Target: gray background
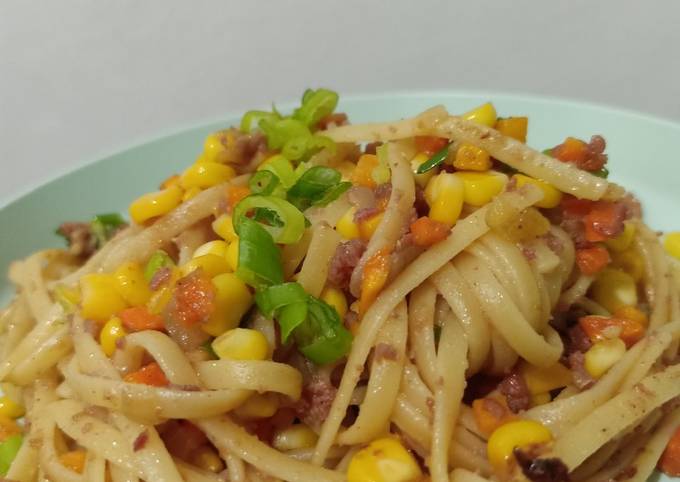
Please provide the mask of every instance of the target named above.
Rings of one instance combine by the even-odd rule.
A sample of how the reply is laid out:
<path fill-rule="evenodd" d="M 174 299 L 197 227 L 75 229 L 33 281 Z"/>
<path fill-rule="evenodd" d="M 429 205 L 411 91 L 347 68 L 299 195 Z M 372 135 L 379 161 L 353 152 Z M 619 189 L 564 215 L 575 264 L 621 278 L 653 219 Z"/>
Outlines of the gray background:
<path fill-rule="evenodd" d="M 306 86 L 330 86 L 344 93 L 426 89 L 467 89 L 533 93 L 587 100 L 641 111 L 680 120 L 680 66 L 678 62 L 680 1 L 589 0 L 563 1 L 546 0 L 392 1 L 259 0 L 219 1 L 74 1 L 0 0 L 0 163 L 0 204 L 82 163 L 150 137 L 220 118 L 226 113 L 298 97 Z"/>

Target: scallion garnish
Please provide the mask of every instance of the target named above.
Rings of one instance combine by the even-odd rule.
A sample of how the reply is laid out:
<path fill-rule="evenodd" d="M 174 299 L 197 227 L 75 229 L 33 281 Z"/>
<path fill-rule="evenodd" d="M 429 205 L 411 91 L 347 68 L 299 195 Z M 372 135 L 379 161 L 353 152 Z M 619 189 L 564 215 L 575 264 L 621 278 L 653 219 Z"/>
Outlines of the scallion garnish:
<path fill-rule="evenodd" d="M 244 216 L 239 225 L 239 248 L 238 267 L 236 273 L 243 281 L 256 289 L 263 289 L 283 282 L 283 273 L 280 252 L 271 235 L 261 224 Z"/>
<path fill-rule="evenodd" d="M 288 200 L 299 209 L 303 211 L 312 206 L 322 206 L 327 204 L 336 199 L 351 186 L 351 182 L 341 182 L 342 175 L 337 170 L 322 166 L 314 166 L 305 171 L 300 178 L 288 192 Z"/>
<path fill-rule="evenodd" d="M 296 207 L 286 200 L 273 196 L 250 195 L 239 202 L 235 207 L 233 213 L 233 222 L 236 233 L 240 235 L 242 223 L 247 219 L 249 214 L 254 216 L 253 220 L 257 222 L 271 235 L 276 243 L 289 244 L 297 242 L 302 237 L 305 227 L 305 217 Z"/>
<path fill-rule="evenodd" d="M 451 143 L 449 143 L 434 154 L 425 162 L 420 165 L 417 170 L 417 174 L 422 174 L 434 168 L 440 166 L 444 162 L 448 155 Z"/>
<path fill-rule="evenodd" d="M 104 214 L 96 215 L 90 222 L 91 229 L 97 241 L 97 246 L 100 247 L 104 245 L 115 233 L 120 227 L 125 225 L 126 223 L 120 214 L 114 213 Z"/>

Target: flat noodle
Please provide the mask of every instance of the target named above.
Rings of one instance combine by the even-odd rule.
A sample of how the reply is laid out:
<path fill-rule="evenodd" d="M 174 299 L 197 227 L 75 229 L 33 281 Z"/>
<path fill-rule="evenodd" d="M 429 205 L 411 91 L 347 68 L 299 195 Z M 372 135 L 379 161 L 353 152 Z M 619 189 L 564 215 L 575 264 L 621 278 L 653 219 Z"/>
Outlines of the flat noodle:
<path fill-rule="evenodd" d="M 309 293 L 314 296 L 319 296 L 326 282 L 328 272 L 329 262 L 341 240 L 340 236 L 336 231 L 326 224 L 322 223 L 314 229 L 313 235 L 303 264 L 297 279 L 298 283 Z"/>

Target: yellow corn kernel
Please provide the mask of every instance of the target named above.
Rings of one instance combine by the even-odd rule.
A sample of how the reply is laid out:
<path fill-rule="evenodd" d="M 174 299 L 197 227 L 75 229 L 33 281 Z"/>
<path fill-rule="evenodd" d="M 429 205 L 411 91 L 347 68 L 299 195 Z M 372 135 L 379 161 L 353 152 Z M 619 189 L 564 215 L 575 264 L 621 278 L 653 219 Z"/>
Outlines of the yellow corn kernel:
<path fill-rule="evenodd" d="M 605 240 L 605 244 L 610 251 L 617 252 L 623 252 L 630 248 L 635 238 L 636 232 L 636 227 L 634 223 L 626 221 L 624 224 L 624 231 L 620 235 L 615 238 Z"/>
<path fill-rule="evenodd" d="M 160 185 L 160 189 L 165 189 L 171 186 L 179 186 L 179 182 L 180 178 L 178 174 L 173 174 L 164 180 Z"/>
<path fill-rule="evenodd" d="M 625 306 L 637 306 L 638 302 L 636 282 L 630 274 L 620 270 L 611 268 L 606 268 L 600 272 L 591 287 L 592 298 L 611 313 Z"/>
<path fill-rule="evenodd" d="M 359 229 L 357 224 L 354 220 L 354 216 L 356 212 L 356 207 L 351 207 L 338 221 L 336 225 L 336 231 L 342 236 L 346 239 L 354 239 L 359 237 L 360 235 Z"/>
<path fill-rule="evenodd" d="M 319 436 L 308 426 L 302 423 L 299 424 L 296 424 L 284 429 L 279 430 L 273 435 L 272 445 L 276 450 L 285 451 L 315 447 Z"/>
<path fill-rule="evenodd" d="M 0 396 L 0 415 L 14 419 L 22 417 L 25 413 L 24 407 L 7 396 Z"/>
<path fill-rule="evenodd" d="M 664 238 L 664 247 L 667 253 L 671 256 L 675 258 L 680 260 L 680 232 L 672 232 L 666 234 Z"/>
<path fill-rule="evenodd" d="M 645 272 L 645 268 L 644 261 L 642 257 L 635 247 L 632 247 L 622 252 L 610 252 L 612 258 L 611 265 L 612 268 L 616 268 L 631 275 L 636 282 L 640 282 L 644 278 Z"/>
<path fill-rule="evenodd" d="M 384 214 L 382 212 L 377 214 L 363 220 L 358 224 L 361 238 L 365 240 L 369 240 L 372 237 L 383 218 Z"/>
<path fill-rule="evenodd" d="M 279 400 L 277 395 L 273 393 L 266 393 L 264 394 L 254 394 L 235 410 L 236 415 L 240 418 L 245 419 L 250 419 L 267 418 L 273 416 L 279 408 Z"/>
<path fill-rule="evenodd" d="M 65 467 L 77 473 L 82 474 L 84 470 L 86 461 L 86 452 L 83 450 L 72 450 L 74 451 L 65 452 L 59 456 L 59 462 Z"/>
<path fill-rule="evenodd" d="M 626 345 L 620 338 L 616 337 L 595 343 L 584 355 L 584 367 L 589 374 L 594 378 L 599 378 L 623 357 L 626 351 Z"/>
<path fill-rule="evenodd" d="M 214 473 L 219 473 L 225 468 L 223 461 L 213 448 L 206 445 L 199 448 L 192 452 L 191 457 L 191 463 L 203 470 Z"/>
<path fill-rule="evenodd" d="M 229 242 L 235 241 L 238 237 L 234 229 L 233 225 L 232 216 L 224 214 L 219 217 L 213 221 L 212 226 L 213 231 L 219 236 L 226 241 Z"/>
<path fill-rule="evenodd" d="M 545 393 L 541 393 L 532 395 L 530 398 L 530 406 L 533 407 L 543 405 L 548 403 L 551 401 L 551 397 L 550 393 L 546 392 Z"/>
<path fill-rule="evenodd" d="M 175 208 L 182 202 L 183 192 L 181 188 L 177 186 L 171 186 L 163 190 L 145 194 L 138 198 L 130 204 L 129 209 L 130 216 L 135 223 L 141 224 L 150 219 L 166 214 Z"/>
<path fill-rule="evenodd" d="M 226 259 L 228 264 L 232 271 L 236 271 L 238 266 L 239 252 L 239 241 L 235 240 L 229 244 L 226 254 Z"/>
<path fill-rule="evenodd" d="M 649 322 L 647 315 L 642 311 L 636 307 L 632 306 L 624 306 L 619 308 L 612 313 L 612 316 L 616 318 L 621 318 L 637 322 L 646 327 L 648 326 Z"/>
<path fill-rule="evenodd" d="M 495 108 L 492 103 L 489 102 L 481 105 L 461 115 L 465 119 L 484 125 L 488 127 L 492 127 L 495 125 L 497 118 L 497 114 Z"/>
<path fill-rule="evenodd" d="M 268 343 L 264 335 L 260 332 L 253 329 L 239 328 L 234 328 L 223 333 L 212 342 L 213 351 L 217 354 L 220 359 L 245 360 L 263 360 L 267 357 L 269 348 Z"/>
<path fill-rule="evenodd" d="M 336 288 L 330 287 L 326 287 L 322 292 L 320 297 L 324 301 L 331 306 L 336 310 L 341 320 L 344 319 L 348 309 L 347 301 L 345 296 L 343 292 Z"/>
<path fill-rule="evenodd" d="M 514 448 L 521 448 L 536 444 L 546 443 L 552 440 L 552 434 L 548 429 L 540 423 L 532 420 L 515 420 L 502 425 L 495 430 L 488 439 L 487 448 L 487 455 L 490 462 L 496 471 L 502 473 L 506 471 L 508 467 L 508 462 L 512 456 Z"/>
<path fill-rule="evenodd" d="M 433 176 L 436 172 L 436 169 L 431 169 L 424 173 L 420 174 L 417 173 L 418 168 L 424 163 L 430 159 L 425 153 L 418 153 L 411 161 L 411 166 L 414 176 L 415 181 L 421 188 L 425 188 L 428 182 Z"/>
<path fill-rule="evenodd" d="M 180 272 L 182 276 L 185 276 L 200 267 L 206 275 L 211 278 L 220 274 L 225 273 L 230 271 L 230 267 L 226 257 L 218 256 L 214 254 L 206 254 L 201 256 L 195 257 L 188 261 L 180 267 Z"/>
<path fill-rule="evenodd" d="M 506 175 L 495 171 L 479 172 L 468 172 L 462 171 L 454 174 L 463 182 L 464 188 L 464 202 L 473 206 L 481 206 L 487 204 L 497 195 L 502 191 L 508 180 Z"/>
<path fill-rule="evenodd" d="M 201 192 L 201 189 L 197 187 L 193 187 L 191 188 L 186 190 L 183 195 L 182 198 L 182 202 L 185 202 L 191 199 L 197 195 Z"/>
<path fill-rule="evenodd" d="M 127 306 L 126 302 L 117 290 L 117 283 L 114 277 L 108 274 L 86 274 L 80 280 L 80 285 L 82 297 L 81 308 L 81 314 L 85 319 L 101 320 L 105 320 L 123 309 Z"/>
<path fill-rule="evenodd" d="M 497 120 L 494 128 L 502 134 L 513 138 L 521 142 L 526 142 L 526 139 L 528 127 L 528 117 L 511 117 Z"/>
<path fill-rule="evenodd" d="M 489 153 L 483 149 L 468 143 L 461 144 L 456 152 L 453 166 L 457 169 L 475 171 L 488 171 L 492 166 Z"/>
<path fill-rule="evenodd" d="M 194 258 L 208 254 L 211 254 L 222 257 L 226 257 L 229 244 L 222 240 L 213 240 L 205 243 L 197 248 L 194 252 L 193 256 Z"/>
<path fill-rule="evenodd" d="M 521 187 L 527 184 L 531 184 L 539 188 L 543 193 L 543 198 L 535 204 L 536 207 L 543 208 L 554 208 L 559 204 L 562 198 L 562 193 L 550 184 L 542 180 L 533 178 L 522 174 L 515 174 L 512 179 L 516 179 L 517 187 Z"/>
<path fill-rule="evenodd" d="M 220 162 L 220 154 L 224 152 L 226 148 L 222 141 L 223 134 L 219 132 L 208 134 L 204 142 L 204 149 L 202 155 L 200 156 L 201 162 Z"/>
<path fill-rule="evenodd" d="M 348 482 L 414 482 L 422 475 L 419 465 L 409 451 L 395 438 L 385 437 L 372 442 L 353 456 L 348 467 L 347 478 Z"/>
<path fill-rule="evenodd" d="M 214 162 L 200 162 L 191 166 L 181 175 L 180 182 L 183 188 L 188 190 L 195 187 L 202 189 L 208 188 L 227 181 L 231 179 L 235 176 L 235 170 L 230 166 Z"/>
<path fill-rule="evenodd" d="M 4 415 L 0 415 L 0 442 L 1 442 L 14 435 L 22 434 L 22 430 L 16 422 L 16 421 L 9 417 Z"/>
<path fill-rule="evenodd" d="M 138 306 L 146 304 L 151 297 L 152 293 L 145 278 L 143 270 L 140 265 L 132 261 L 128 261 L 120 265 L 113 274 L 116 281 L 116 288 L 118 292 L 127 303 L 133 306 Z"/>
<path fill-rule="evenodd" d="M 112 317 L 102 328 L 99 335 L 99 339 L 102 349 L 107 356 L 111 357 L 115 351 L 117 340 L 127 335 L 127 333 L 122 324 L 121 320 L 117 317 Z"/>
<path fill-rule="evenodd" d="M 237 276 L 233 273 L 224 273 L 213 278 L 212 283 L 215 289 L 215 309 L 209 321 L 201 325 L 202 329 L 209 334 L 213 336 L 218 336 L 237 327 L 242 317 L 251 308 L 253 301 L 253 297 L 247 285 Z"/>
<path fill-rule="evenodd" d="M 527 362 L 523 362 L 520 366 L 519 371 L 525 381 L 527 387 L 532 395 L 537 395 L 549 392 L 555 389 L 563 387 L 571 383 L 573 379 L 571 371 L 559 362 L 547 368 L 537 367 Z"/>
<path fill-rule="evenodd" d="M 429 181 L 425 190 L 425 198 L 430 208 L 429 217 L 433 220 L 449 225 L 453 225 L 458 219 L 461 213 L 464 199 L 464 184 L 459 177 L 454 174 L 443 172 L 434 177 Z"/>

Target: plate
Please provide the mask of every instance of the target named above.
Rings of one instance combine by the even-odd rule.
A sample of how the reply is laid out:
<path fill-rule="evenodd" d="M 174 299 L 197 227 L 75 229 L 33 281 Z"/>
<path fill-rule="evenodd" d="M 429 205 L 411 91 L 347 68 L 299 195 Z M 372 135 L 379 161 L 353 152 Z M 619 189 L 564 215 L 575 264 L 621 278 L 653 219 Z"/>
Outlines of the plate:
<path fill-rule="evenodd" d="M 412 116 L 436 104 L 443 104 L 451 112 L 463 112 L 486 101 L 492 101 L 501 116 L 526 115 L 530 119 L 528 144 L 540 150 L 558 144 L 568 135 L 587 139 L 594 134 L 604 135 L 608 145 L 610 179 L 624 186 L 642 201 L 645 220 L 656 230 L 680 229 L 680 223 L 673 206 L 680 206 L 679 176 L 676 164 L 680 159 L 680 124 L 610 107 L 552 98 L 485 92 L 419 92 L 341 97 L 339 110 L 348 113 L 352 122 L 383 121 Z M 118 211 L 125 213 L 130 200 L 153 189 L 170 174 L 179 172 L 192 163 L 201 150 L 204 137 L 214 130 L 238 124 L 241 114 L 224 115 L 224 120 L 185 130 L 123 150 L 73 171 L 37 188 L 0 208 L 0 271 L 3 275 L 0 281 L 0 303 L 4 305 L 11 295 L 12 289 L 6 278 L 7 268 L 12 260 L 23 257 L 38 249 L 63 246 L 63 240 L 53 233 L 62 221 L 90 219 L 94 214 Z M 296 103 L 276 105 L 283 112 L 289 111 Z M 657 480 L 672 480 L 662 475 Z M 81 133 L 73 132 L 74 140 Z"/>

